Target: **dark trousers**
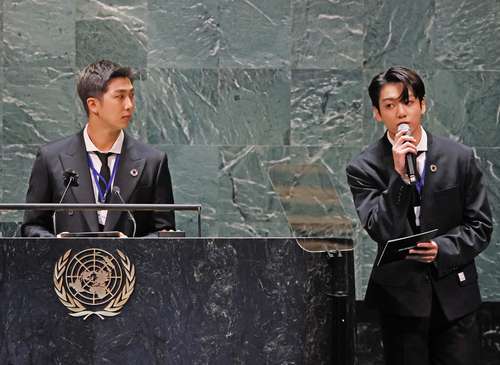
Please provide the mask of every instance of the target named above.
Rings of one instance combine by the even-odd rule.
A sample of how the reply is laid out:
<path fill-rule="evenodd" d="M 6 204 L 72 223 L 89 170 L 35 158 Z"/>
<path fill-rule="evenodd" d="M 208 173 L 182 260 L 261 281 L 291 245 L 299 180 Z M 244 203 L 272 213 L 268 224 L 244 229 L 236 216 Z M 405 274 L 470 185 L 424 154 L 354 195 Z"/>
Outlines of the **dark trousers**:
<path fill-rule="evenodd" d="M 420 318 L 412 317 L 403 317 L 381 314 L 381 324 L 386 365 L 480 365 L 480 345 L 479 332 L 475 312 L 453 321 L 447 321 L 436 298 L 434 296 L 431 317 Z"/>

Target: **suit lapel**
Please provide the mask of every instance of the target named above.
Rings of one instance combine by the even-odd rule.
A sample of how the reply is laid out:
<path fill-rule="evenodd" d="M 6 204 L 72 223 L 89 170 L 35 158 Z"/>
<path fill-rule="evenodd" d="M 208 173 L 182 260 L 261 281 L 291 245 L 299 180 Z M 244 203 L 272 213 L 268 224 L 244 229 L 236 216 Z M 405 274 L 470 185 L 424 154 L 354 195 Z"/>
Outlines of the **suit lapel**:
<path fill-rule="evenodd" d="M 422 191 L 422 223 L 422 230 L 427 230 L 431 228 L 428 223 L 432 222 L 432 216 L 433 212 L 429 211 L 429 207 L 432 202 L 433 188 L 436 184 L 435 185 L 436 174 L 432 170 L 432 166 L 436 166 L 437 163 L 436 146 L 433 145 L 433 138 L 431 134 L 427 132 L 428 143 L 424 168 L 425 172 L 424 181 L 424 185 Z"/>
<path fill-rule="evenodd" d="M 65 152 L 61 152 L 59 156 L 64 170 L 69 169 L 74 169 L 79 175 L 79 187 L 70 187 L 70 191 L 73 196 L 76 203 L 95 203 L 95 198 L 91 179 L 87 161 L 87 155 L 83 135 L 83 130 L 70 141 L 70 148 Z M 81 211 L 89 227 L 89 231 L 98 231 L 98 222 L 96 212 L 92 211 Z"/>
<path fill-rule="evenodd" d="M 435 166 L 436 160 L 435 149 L 433 145 L 433 138 L 431 134 L 427 131 L 427 149 L 425 161 L 424 171 L 425 171 L 424 175 L 424 179 L 423 194 L 429 191 L 431 186 L 433 186 L 432 182 L 435 174 L 431 170 L 430 166 Z"/>
<path fill-rule="evenodd" d="M 145 163 L 145 159 L 139 155 L 136 149 L 136 142 L 126 134 L 125 135 L 122 148 L 122 152 L 120 156 L 120 161 L 113 185 L 120 188 L 120 193 L 124 201 L 128 203 L 130 198 L 138 183 L 142 175 Z M 114 230 L 119 219 L 125 212 L 115 211 L 110 211 L 107 216 L 104 230 Z M 121 202 L 114 194 L 111 198 L 112 203 L 120 204 Z"/>
<path fill-rule="evenodd" d="M 381 158 L 380 156 L 381 161 L 381 165 L 384 170 L 389 169 L 388 172 L 387 181 L 389 181 L 390 177 L 390 175 L 394 174 L 398 174 L 397 173 L 394 169 L 394 162 L 392 152 L 392 145 L 387 136 L 388 132 L 386 130 L 386 132 L 380 141 L 383 147 L 381 148 L 382 154 Z"/>

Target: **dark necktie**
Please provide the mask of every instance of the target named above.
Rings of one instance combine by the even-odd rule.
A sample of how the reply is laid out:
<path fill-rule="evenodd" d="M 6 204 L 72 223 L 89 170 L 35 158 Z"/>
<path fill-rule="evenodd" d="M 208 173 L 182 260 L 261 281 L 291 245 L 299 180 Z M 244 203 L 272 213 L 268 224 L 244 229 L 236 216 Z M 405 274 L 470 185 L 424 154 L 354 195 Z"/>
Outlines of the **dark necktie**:
<path fill-rule="evenodd" d="M 106 184 L 109 182 L 110 178 L 110 171 L 108 163 L 108 157 L 114 154 L 112 153 L 103 153 L 95 151 L 96 154 L 100 160 L 102 165 L 99 173 L 104 179 L 99 178 L 99 183 L 101 190 L 102 193 L 105 194 L 103 203 L 109 202 L 109 194 L 106 194 Z"/>
<path fill-rule="evenodd" d="M 412 186 L 412 194 L 409 208 L 408 213 L 408 220 L 411 227 L 414 233 L 417 233 L 421 231 L 419 226 L 416 225 L 416 219 L 414 207 L 421 205 L 421 197 L 419 192 L 416 186 Z M 416 165 L 416 170 L 417 180 L 419 184 L 421 176 L 419 172 L 418 165 Z M 418 151 L 417 157 L 422 153 L 426 151 Z"/>

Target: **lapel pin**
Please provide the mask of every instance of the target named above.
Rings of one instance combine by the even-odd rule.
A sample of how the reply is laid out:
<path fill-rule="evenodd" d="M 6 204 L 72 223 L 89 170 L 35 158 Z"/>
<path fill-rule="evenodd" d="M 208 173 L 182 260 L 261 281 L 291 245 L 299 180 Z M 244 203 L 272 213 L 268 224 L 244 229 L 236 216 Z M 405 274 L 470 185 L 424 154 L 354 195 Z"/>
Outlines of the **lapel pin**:
<path fill-rule="evenodd" d="M 130 170 L 130 175 L 134 177 L 138 176 L 138 170 L 134 168 L 135 169 Z"/>
<path fill-rule="evenodd" d="M 430 171 L 434 173 L 435 172 L 436 172 L 438 168 L 437 169 L 437 165 L 433 164 L 431 164 L 430 167 Z"/>

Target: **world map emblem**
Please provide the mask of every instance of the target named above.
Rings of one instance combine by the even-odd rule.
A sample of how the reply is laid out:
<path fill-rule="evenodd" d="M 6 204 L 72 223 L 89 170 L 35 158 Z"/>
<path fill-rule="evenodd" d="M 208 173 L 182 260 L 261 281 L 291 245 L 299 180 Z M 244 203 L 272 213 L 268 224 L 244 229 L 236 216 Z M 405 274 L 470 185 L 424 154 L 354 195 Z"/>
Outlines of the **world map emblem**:
<path fill-rule="evenodd" d="M 85 320 L 90 316 L 95 315 L 102 319 L 118 315 L 133 293 L 135 284 L 135 268 L 128 257 L 120 250 L 116 249 L 117 257 L 104 250 L 97 248 L 89 248 L 71 255 L 72 249 L 68 250 L 59 258 L 54 267 L 53 279 L 55 292 L 63 305 L 70 311 L 69 315 L 75 317 L 81 317 Z"/>

